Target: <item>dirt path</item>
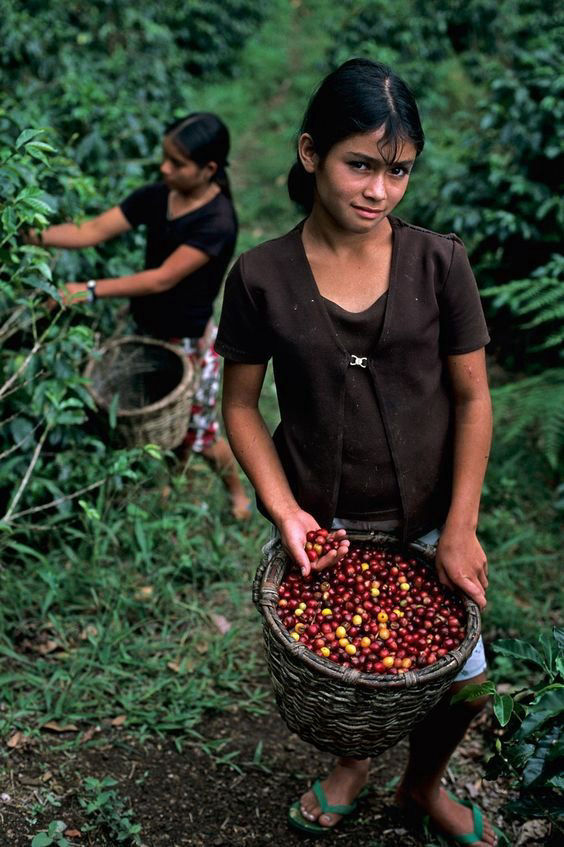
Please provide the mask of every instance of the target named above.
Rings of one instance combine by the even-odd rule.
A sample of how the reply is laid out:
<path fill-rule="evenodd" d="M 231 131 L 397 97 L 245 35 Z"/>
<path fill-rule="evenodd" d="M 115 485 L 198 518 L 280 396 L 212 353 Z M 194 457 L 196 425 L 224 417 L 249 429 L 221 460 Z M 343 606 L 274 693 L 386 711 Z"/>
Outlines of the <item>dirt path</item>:
<path fill-rule="evenodd" d="M 171 741 L 142 743 L 117 730 L 98 739 L 97 746 L 55 754 L 46 749 L 13 750 L 0 779 L 0 844 L 4 847 L 29 847 L 30 837 L 54 820 L 63 820 L 77 834 L 68 841 L 81 847 L 118 847 L 118 842 L 99 827 L 89 834 L 86 829 L 87 818 L 77 799 L 84 796 L 83 778 L 110 776 L 117 780 L 120 796 L 132 803 L 133 820 L 141 824 L 143 847 L 259 847 L 271 845 L 290 847 L 301 844 L 305 839 L 287 828 L 286 811 L 312 777 L 325 773 L 331 760 L 290 734 L 273 708 L 264 717 L 232 711 L 209 720 L 200 730 L 207 739 L 224 739 L 225 745 L 212 759 L 196 745 L 179 753 Z M 439 842 L 426 840 L 421 827 L 407 821 L 393 807 L 393 785 L 406 759 L 406 746 L 405 742 L 381 755 L 372 765 L 370 793 L 362 800 L 358 813 L 339 827 L 332 837 L 333 843 L 363 847 L 418 847 Z M 507 797 L 507 786 L 481 782 L 483 752 L 492 736 L 491 720 L 486 715 L 453 759 L 448 776 L 451 786 L 468 796 L 477 796 L 481 805 L 499 823 L 503 823 L 498 810 Z M 45 800 L 49 791 L 51 798 L 33 825 L 29 823 L 40 796 Z M 547 842 L 541 830 L 541 840 L 529 839 L 519 844 L 546 846 Z M 231 765 L 218 762 L 232 754 Z M 306 838 L 306 844 L 317 845 L 317 841 Z M 516 844 L 518 828 L 513 832 Z"/>

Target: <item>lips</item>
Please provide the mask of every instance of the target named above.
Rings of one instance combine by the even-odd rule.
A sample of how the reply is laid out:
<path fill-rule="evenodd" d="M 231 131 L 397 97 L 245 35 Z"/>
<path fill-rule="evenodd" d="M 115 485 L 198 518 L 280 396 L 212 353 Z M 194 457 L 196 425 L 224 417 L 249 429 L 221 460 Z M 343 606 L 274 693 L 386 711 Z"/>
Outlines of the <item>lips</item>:
<path fill-rule="evenodd" d="M 352 206 L 355 211 L 356 212 L 364 217 L 370 218 L 374 218 L 378 215 L 381 215 L 384 211 L 384 209 L 373 209 L 366 206 L 356 206 L 353 202 Z"/>

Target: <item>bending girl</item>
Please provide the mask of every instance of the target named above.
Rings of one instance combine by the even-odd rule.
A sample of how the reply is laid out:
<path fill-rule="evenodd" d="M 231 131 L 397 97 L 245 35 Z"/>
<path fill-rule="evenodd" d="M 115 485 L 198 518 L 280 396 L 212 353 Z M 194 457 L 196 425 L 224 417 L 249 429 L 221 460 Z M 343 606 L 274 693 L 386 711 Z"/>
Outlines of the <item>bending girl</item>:
<path fill-rule="evenodd" d="M 30 241 L 48 246 L 73 249 L 96 245 L 140 225 L 146 225 L 145 270 L 121 277 L 67 283 L 61 294 L 68 305 L 86 299 L 92 302 L 98 298 L 131 297 L 131 311 L 139 333 L 178 343 L 199 371 L 199 386 L 194 397 L 192 416 L 183 449 L 201 453 L 219 473 L 230 495 L 234 517 L 245 518 L 249 513 L 249 503 L 228 444 L 219 434 L 216 405 L 219 382 L 219 359 L 213 346 L 216 332 L 212 317 L 213 305 L 235 247 L 238 226 L 225 171 L 229 149 L 229 133 L 222 121 L 212 113 L 193 113 L 166 128 L 163 141 L 162 182 L 146 185 L 136 190 L 120 204 L 81 224 L 67 223 L 52 226 L 38 234 L 32 231 L 28 237 Z"/>

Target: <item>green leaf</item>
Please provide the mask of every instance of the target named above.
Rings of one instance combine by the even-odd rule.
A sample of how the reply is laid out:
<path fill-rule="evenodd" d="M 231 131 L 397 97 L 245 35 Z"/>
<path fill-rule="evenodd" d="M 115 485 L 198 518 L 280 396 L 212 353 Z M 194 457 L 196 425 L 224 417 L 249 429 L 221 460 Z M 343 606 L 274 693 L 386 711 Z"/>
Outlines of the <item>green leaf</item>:
<path fill-rule="evenodd" d="M 553 745 L 560 732 L 559 728 L 556 727 L 545 737 L 541 739 L 537 745 L 533 754 L 529 759 L 523 771 L 523 785 L 527 787 L 531 786 L 534 782 L 539 782 L 550 754 Z"/>
<path fill-rule="evenodd" d="M 553 635 L 558 647 L 558 651 L 564 651 L 564 628 L 554 627 L 552 631 Z"/>
<path fill-rule="evenodd" d="M 564 685 L 556 685 L 544 690 L 532 701 L 531 706 L 544 711 L 549 711 L 551 716 L 555 716 L 564 713 Z"/>
<path fill-rule="evenodd" d="M 552 633 L 542 632 L 539 637 L 539 641 L 542 646 L 548 669 L 552 675 L 555 671 L 555 662 L 557 645 Z"/>
<path fill-rule="evenodd" d="M 31 847 L 51 847 L 53 844 L 53 840 L 47 833 L 43 832 L 36 835 L 33 839 L 31 843 Z"/>
<path fill-rule="evenodd" d="M 498 695 L 497 692 L 494 696 L 494 703 L 493 707 L 495 716 L 502 727 L 506 726 L 510 719 L 513 711 L 513 698 L 508 694 Z"/>
<path fill-rule="evenodd" d="M 51 284 L 40 278 L 30 278 L 26 280 L 26 284 L 33 288 L 39 289 L 48 294 L 59 303 L 62 304 L 61 296 L 56 288 Z"/>
<path fill-rule="evenodd" d="M 476 699 L 483 696 L 496 695 L 495 683 L 488 681 L 481 684 L 474 684 L 466 685 L 453 696 L 450 702 L 453 704 L 463 701 Z"/>
<path fill-rule="evenodd" d="M 528 642 L 518 639 L 503 639 L 495 642 L 492 646 L 494 651 L 506 655 L 532 662 L 536 664 L 545 670 L 547 670 L 546 664 L 542 656 L 536 648 Z"/>
<path fill-rule="evenodd" d="M 43 133 L 43 130 L 31 129 L 26 129 L 21 132 L 16 140 L 15 145 L 15 149 L 18 150 L 25 144 L 32 139 Z M 33 844 L 32 847 L 36 847 Z"/>
<path fill-rule="evenodd" d="M 149 454 L 153 458 L 158 459 L 162 459 L 162 450 L 159 445 L 153 444 L 148 444 L 143 447 L 145 452 Z"/>
<path fill-rule="evenodd" d="M 117 416 L 119 408 L 119 393 L 116 393 L 112 399 L 110 404 L 108 408 L 108 412 L 110 429 L 113 430 L 115 429 L 117 421 Z"/>
<path fill-rule="evenodd" d="M 518 731 L 515 736 L 515 740 L 519 740 L 526 739 L 542 726 L 542 724 L 550 718 L 551 714 L 546 711 L 535 711 L 527 716 L 523 721 Z"/>

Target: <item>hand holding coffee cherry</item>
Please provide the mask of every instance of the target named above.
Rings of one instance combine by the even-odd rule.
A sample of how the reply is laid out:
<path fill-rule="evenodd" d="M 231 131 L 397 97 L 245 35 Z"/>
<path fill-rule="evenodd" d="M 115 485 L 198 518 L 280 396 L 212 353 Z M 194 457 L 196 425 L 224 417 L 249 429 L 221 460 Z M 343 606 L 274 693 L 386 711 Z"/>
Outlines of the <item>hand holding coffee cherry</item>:
<path fill-rule="evenodd" d="M 320 530 L 314 517 L 300 508 L 287 512 L 277 523 L 283 547 L 300 569 L 304 578 L 308 578 L 313 570 L 318 570 L 335 565 L 348 553 L 349 543 L 344 529 L 332 531 Z M 308 554 L 305 545 L 310 544 L 312 548 L 315 542 L 307 542 L 307 534 L 313 532 L 315 539 L 322 532 L 323 543 L 321 547 L 321 554 L 317 550 L 315 558 Z M 329 546 L 327 552 L 322 548 Z"/>
<path fill-rule="evenodd" d="M 335 564 L 347 554 L 349 549 L 349 540 L 346 536 L 346 530 L 342 529 L 331 532 L 326 529 L 308 530 L 306 537 L 305 551 L 313 570 L 321 570 Z M 336 555 L 332 553 L 336 550 Z"/>

